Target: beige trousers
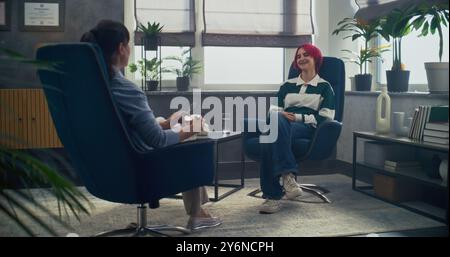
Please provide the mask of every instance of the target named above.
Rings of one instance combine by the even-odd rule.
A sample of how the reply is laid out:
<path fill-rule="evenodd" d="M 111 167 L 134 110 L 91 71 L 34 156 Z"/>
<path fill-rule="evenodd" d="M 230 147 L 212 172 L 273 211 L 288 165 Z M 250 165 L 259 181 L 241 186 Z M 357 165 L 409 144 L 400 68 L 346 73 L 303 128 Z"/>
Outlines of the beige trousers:
<path fill-rule="evenodd" d="M 205 187 L 198 187 L 188 191 L 182 193 L 184 204 L 185 210 L 188 215 L 197 214 L 199 213 L 201 209 L 201 205 L 202 205 L 210 200 L 209 199 Z"/>

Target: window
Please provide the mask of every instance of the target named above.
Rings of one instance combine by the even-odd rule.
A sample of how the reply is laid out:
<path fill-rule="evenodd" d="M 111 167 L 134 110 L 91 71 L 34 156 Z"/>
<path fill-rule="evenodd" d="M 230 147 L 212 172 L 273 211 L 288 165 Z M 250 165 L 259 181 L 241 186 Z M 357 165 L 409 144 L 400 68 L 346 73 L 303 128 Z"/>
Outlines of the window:
<path fill-rule="evenodd" d="M 281 84 L 283 80 L 284 60 L 284 52 L 283 48 L 240 47 L 204 47 L 204 64 L 205 84 Z"/>
<path fill-rule="evenodd" d="M 162 47 L 161 48 L 161 59 L 163 59 L 169 56 L 181 56 L 182 52 L 190 48 L 188 47 L 169 47 L 164 46 Z M 163 60 L 162 65 L 162 67 L 169 68 L 167 67 L 176 68 L 181 68 L 180 64 L 178 62 L 171 60 Z M 142 59 L 141 52 L 143 47 L 139 46 L 135 46 L 135 63 Z M 176 75 L 172 73 L 163 73 L 162 76 L 162 80 L 174 80 L 176 79 Z M 146 58 L 149 59 L 156 57 L 156 51 L 148 51 L 147 54 Z M 137 80 L 141 80 L 142 78 L 140 73 L 136 71 L 135 75 L 135 79 Z"/>
<path fill-rule="evenodd" d="M 419 37 L 419 32 L 415 31 L 403 38 L 402 47 L 402 61 L 406 66 L 406 70 L 410 70 L 410 78 L 409 85 L 427 84 L 427 79 L 424 64 L 426 62 L 439 62 L 439 37 L 436 31 L 436 35 L 429 35 L 425 37 Z M 383 54 L 384 62 L 379 61 L 377 66 L 378 82 L 382 84 L 386 84 L 386 70 L 390 70 L 392 66 L 392 52 L 390 51 Z M 444 41 L 442 61 L 447 63 L 449 60 L 449 42 L 448 44 L 449 37 L 448 35 L 449 31 L 446 27 L 443 32 L 444 36 L 443 42 Z M 380 45 L 387 44 L 387 43 L 383 38 Z"/>

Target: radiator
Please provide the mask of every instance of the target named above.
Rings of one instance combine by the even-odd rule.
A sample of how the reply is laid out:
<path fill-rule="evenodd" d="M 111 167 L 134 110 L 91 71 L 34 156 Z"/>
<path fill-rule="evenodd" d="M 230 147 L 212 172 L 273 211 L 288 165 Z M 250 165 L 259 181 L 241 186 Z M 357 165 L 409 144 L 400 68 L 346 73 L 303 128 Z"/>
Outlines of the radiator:
<path fill-rule="evenodd" d="M 0 89 L 0 144 L 8 148 L 15 149 L 55 148 L 59 148 L 63 147 L 58 137 L 50 114 L 48 108 L 44 93 L 42 89 Z"/>

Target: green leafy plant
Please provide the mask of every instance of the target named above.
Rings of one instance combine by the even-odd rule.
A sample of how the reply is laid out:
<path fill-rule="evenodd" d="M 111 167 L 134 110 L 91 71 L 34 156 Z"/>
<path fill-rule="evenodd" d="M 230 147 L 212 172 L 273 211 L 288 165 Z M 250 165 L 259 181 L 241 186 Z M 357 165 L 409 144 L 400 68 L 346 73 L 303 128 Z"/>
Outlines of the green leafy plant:
<path fill-rule="evenodd" d="M 414 5 L 408 7 L 404 9 L 395 9 L 388 14 L 387 16 L 382 18 L 380 24 L 382 29 L 380 35 L 387 41 L 393 40 L 392 44 L 393 56 L 393 65 L 391 70 L 403 70 L 402 57 L 401 53 L 402 45 L 402 41 L 403 37 L 407 36 L 412 30 L 413 25 L 411 21 L 412 17 L 416 16 L 416 8 Z"/>
<path fill-rule="evenodd" d="M 364 49 L 362 47 L 359 53 L 354 51 L 348 50 L 343 50 L 341 51 L 349 53 L 353 56 L 351 57 L 343 57 L 343 59 L 347 61 L 355 64 L 359 66 L 360 74 L 363 74 L 363 66 L 368 63 L 372 63 L 372 59 L 375 58 L 380 59 L 383 61 L 381 53 L 388 51 L 389 44 L 385 46 L 373 47 L 374 48 Z"/>
<path fill-rule="evenodd" d="M 57 236 L 57 233 L 51 224 L 59 224 L 68 229 L 71 229 L 70 225 L 66 222 L 64 217 L 70 217 L 71 214 L 79 221 L 82 214 L 90 215 L 90 209 L 92 205 L 87 197 L 82 194 L 71 182 L 62 176 L 57 171 L 30 154 L 19 150 L 10 149 L 5 145 L 4 140 L 18 140 L 13 138 L 9 135 L 0 134 L 0 212 L 21 228 L 27 235 L 34 236 L 35 232 L 29 227 L 30 223 L 34 223 L 52 235 Z M 55 63 L 44 62 L 26 58 L 19 53 L 5 48 L 0 48 L 0 59 L 4 62 L 30 64 L 38 68 L 58 72 L 55 67 Z M 40 188 L 56 198 L 58 209 L 58 215 L 36 199 L 30 188 Z M 14 186 L 10 177 L 16 177 L 26 189 L 21 190 L 12 190 Z M 47 218 L 44 220 L 39 216 L 38 212 L 46 214 Z M 0 108 L 9 108 L 0 102 Z"/>
<path fill-rule="evenodd" d="M 181 56 L 170 56 L 164 59 L 168 60 L 172 60 L 177 62 L 180 64 L 181 68 L 169 68 L 169 72 L 173 73 L 179 77 L 187 77 L 191 78 L 193 76 L 192 75 L 200 73 L 202 69 L 201 62 L 192 58 L 189 54 L 190 50 L 191 49 L 187 49 L 182 52 Z"/>
<path fill-rule="evenodd" d="M 150 37 L 158 35 L 162 30 L 164 26 L 164 25 L 159 24 L 161 23 L 153 22 L 154 23 L 147 22 L 147 26 L 146 26 L 141 23 L 138 24 L 138 31 L 142 32 L 146 35 L 144 36 Z"/>
<path fill-rule="evenodd" d="M 138 71 L 141 75 L 143 77 L 147 77 L 151 80 L 158 81 L 160 77 L 160 67 L 161 69 L 161 73 L 165 73 L 170 71 L 169 69 L 162 67 L 161 66 L 163 60 L 158 60 L 157 58 L 153 58 L 149 60 L 145 59 L 146 60 L 140 60 L 136 63 L 133 63 L 129 65 L 130 72 L 134 73 Z"/>
<path fill-rule="evenodd" d="M 442 62 L 443 46 L 443 27 L 447 27 L 449 22 L 449 3 L 447 2 L 433 5 L 423 4 L 418 6 L 416 10 L 418 15 L 413 19 L 412 24 L 414 29 L 420 31 L 420 36 L 426 36 L 430 34 L 434 35 L 437 30 L 439 37 L 439 61 Z"/>
<path fill-rule="evenodd" d="M 354 55 L 358 61 L 357 63 L 360 67 L 360 74 L 363 74 L 363 66 L 364 68 L 364 73 L 367 73 L 367 63 L 370 62 L 370 58 L 379 56 L 381 53 L 376 51 L 380 48 L 373 48 L 369 49 L 369 43 L 372 39 L 377 37 L 381 31 L 380 20 L 378 19 L 369 22 L 361 19 L 345 18 L 337 24 L 338 28 L 333 31 L 332 35 L 338 35 L 344 32 L 350 33 L 350 35 L 344 37 L 344 39 L 350 38 L 354 41 L 360 38 L 364 40 L 364 48 L 361 49 L 359 53 L 349 50 L 342 50 L 348 52 Z"/>

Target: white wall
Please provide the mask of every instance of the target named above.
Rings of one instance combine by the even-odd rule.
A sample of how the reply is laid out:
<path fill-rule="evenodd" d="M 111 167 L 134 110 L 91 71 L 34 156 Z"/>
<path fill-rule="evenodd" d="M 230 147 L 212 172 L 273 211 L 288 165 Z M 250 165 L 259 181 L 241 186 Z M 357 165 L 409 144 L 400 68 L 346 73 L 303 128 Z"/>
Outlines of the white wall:
<path fill-rule="evenodd" d="M 353 17 L 357 10 L 357 7 L 353 0 L 329 0 L 329 31 L 328 35 L 329 51 L 329 56 L 340 57 L 346 56 L 341 50 L 346 49 L 354 51 L 358 51 L 359 47 L 359 43 L 356 41 L 353 42 L 350 38 L 344 40 L 343 38 L 349 34 L 341 34 L 341 33 L 337 36 L 331 34 L 337 27 L 338 22 L 345 18 L 349 17 Z M 352 63 L 345 63 L 347 81 L 346 82 L 346 90 L 350 90 L 351 85 L 349 77 L 353 76 L 358 73 L 358 66 Z M 316 1 L 320 2 L 321 0 Z"/>
<path fill-rule="evenodd" d="M 343 40 L 344 34 L 337 36 L 332 36 L 331 34 L 339 21 L 346 17 L 353 17 L 357 9 L 357 7 L 353 0 L 313 0 L 312 5 L 314 17 L 314 23 L 315 33 L 312 42 L 322 50 L 323 55 L 327 56 L 342 57 L 341 49 L 347 49 L 357 51 L 359 47 L 357 42 L 353 42 L 349 39 Z M 196 47 L 192 48 L 192 53 L 197 60 L 203 60 L 203 49 L 201 46 L 201 31 L 203 26 L 201 17 L 202 7 L 202 0 L 195 0 L 197 22 L 196 43 Z M 193 82 L 192 84 L 204 89 L 225 89 L 229 90 L 234 89 L 240 90 L 247 89 L 261 89 L 260 85 L 228 85 L 224 88 L 212 87 L 205 87 L 203 76 L 193 76 Z M 134 31 L 134 23 L 133 4 L 134 0 L 124 0 L 125 6 L 125 24 L 131 32 Z M 289 49 L 285 50 L 285 57 L 286 77 L 296 49 Z M 350 63 L 346 63 L 346 74 L 347 78 L 358 73 L 358 67 Z M 272 89 L 276 91 L 280 85 L 264 86 L 265 90 Z M 346 83 L 346 89 L 350 91 L 350 78 Z M 131 57 L 135 56 L 132 52 Z M 130 62 L 134 61 L 130 58 Z"/>

